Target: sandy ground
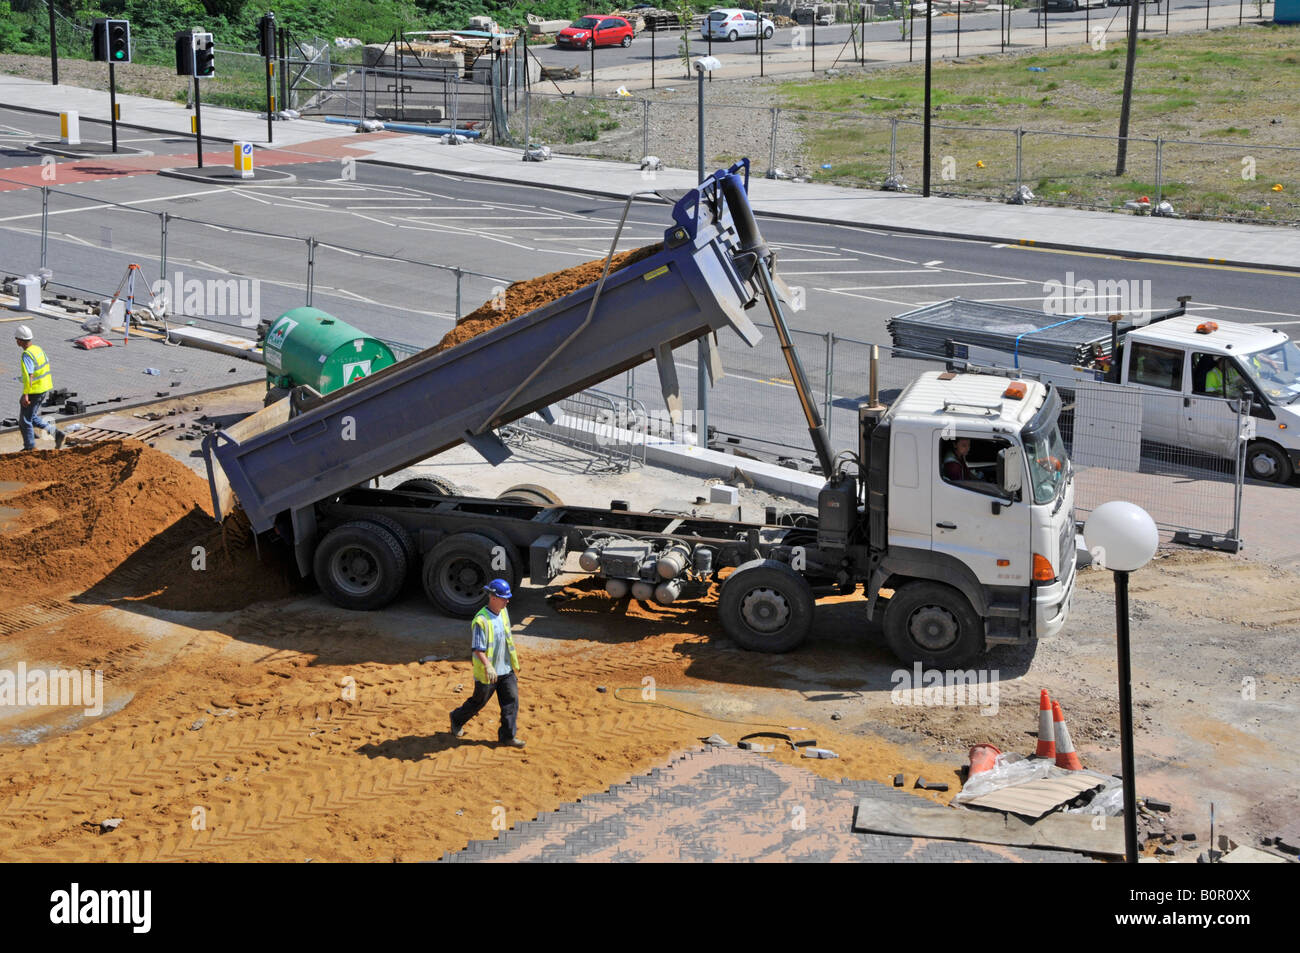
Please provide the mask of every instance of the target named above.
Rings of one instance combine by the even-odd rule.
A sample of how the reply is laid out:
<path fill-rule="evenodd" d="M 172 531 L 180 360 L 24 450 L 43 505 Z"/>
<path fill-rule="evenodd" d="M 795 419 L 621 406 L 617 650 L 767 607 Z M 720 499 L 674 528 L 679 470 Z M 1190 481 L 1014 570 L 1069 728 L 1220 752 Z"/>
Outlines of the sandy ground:
<path fill-rule="evenodd" d="M 572 589 L 555 599 L 571 576 L 544 590 L 524 586 L 513 606 L 522 659 L 521 752 L 495 746 L 495 702 L 455 741 L 446 734 L 446 715 L 472 691 L 465 622 L 437 615 L 416 587 L 383 613 L 346 613 L 311 592 L 262 601 L 257 583 L 245 583 L 247 608 L 216 612 L 178 611 L 186 591 L 174 581 L 157 597 L 170 568 L 139 558 L 120 565 L 85 594 L 57 585 L 31 589 L 24 605 L 0 613 L 0 665 L 101 669 L 105 678 L 104 713 L 92 718 L 73 708 L 0 709 L 0 855 L 22 860 L 423 860 L 494 834 L 503 807 L 506 826 L 641 773 L 715 732 L 732 741 L 751 731 L 779 730 L 838 751 L 839 760 L 799 762 L 826 776 L 886 780 L 899 772 L 951 783 L 950 793 L 925 795 L 943 803 L 956 791 L 969 744 L 990 741 L 1005 750 L 1032 751 L 1039 688 L 1060 700 L 1085 765 L 1108 773 L 1119 769 L 1111 583 L 1103 572 L 1083 572 L 1068 634 L 1029 650 L 998 649 L 987 660 L 997 693 L 916 707 L 894 692 L 904 674 L 869 626 L 861 597 L 822 600 L 810 643 L 786 656 L 741 652 L 722 636 L 710 599 L 651 610 Z M 1208 806 L 1215 803 L 1218 828 L 1241 842 L 1276 831 L 1297 816 L 1297 665 L 1294 636 L 1300 616 L 1296 573 L 1263 561 L 1196 552 L 1166 554 L 1133 579 L 1133 640 L 1139 793 L 1173 801 L 1170 829 L 1208 835 Z M 532 461 L 491 469 L 460 450 L 414 471 L 439 474 L 482 496 L 521 482 L 547 484 L 571 504 L 629 498 L 637 508 L 701 493 L 702 481 L 650 469 L 617 476 L 582 473 L 575 453 L 537 448 Z M 251 560 L 275 581 L 280 566 L 235 536 L 231 560 Z M 201 398 L 214 416 L 248 402 L 248 391 Z M 194 443 L 159 440 L 196 471 Z M 757 493 L 745 502 L 792 505 Z M 105 818 L 123 818 L 116 830 L 99 832 Z"/>

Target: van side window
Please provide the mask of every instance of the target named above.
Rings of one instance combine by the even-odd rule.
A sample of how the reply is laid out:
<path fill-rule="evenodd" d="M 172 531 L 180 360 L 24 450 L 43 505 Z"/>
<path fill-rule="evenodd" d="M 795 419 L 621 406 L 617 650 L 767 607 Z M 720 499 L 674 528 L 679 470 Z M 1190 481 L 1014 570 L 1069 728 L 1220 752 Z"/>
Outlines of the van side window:
<path fill-rule="evenodd" d="M 1182 350 L 1169 348 L 1143 343 L 1134 343 L 1130 359 L 1129 372 L 1129 382 L 1170 389 L 1181 392 L 1184 355 Z"/>

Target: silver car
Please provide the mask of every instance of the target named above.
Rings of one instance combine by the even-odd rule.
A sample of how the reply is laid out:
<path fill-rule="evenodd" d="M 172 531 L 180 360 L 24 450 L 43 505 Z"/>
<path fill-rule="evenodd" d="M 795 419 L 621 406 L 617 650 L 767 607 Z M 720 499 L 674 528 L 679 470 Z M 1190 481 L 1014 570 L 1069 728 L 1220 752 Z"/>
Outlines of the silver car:
<path fill-rule="evenodd" d="M 701 37 L 705 39 L 725 39 L 731 42 L 741 38 L 754 38 L 759 30 L 760 19 L 755 12 L 736 8 L 721 8 L 710 12 L 701 24 Z M 761 19 L 762 36 L 769 40 L 774 34 L 774 22 L 765 17 Z"/>

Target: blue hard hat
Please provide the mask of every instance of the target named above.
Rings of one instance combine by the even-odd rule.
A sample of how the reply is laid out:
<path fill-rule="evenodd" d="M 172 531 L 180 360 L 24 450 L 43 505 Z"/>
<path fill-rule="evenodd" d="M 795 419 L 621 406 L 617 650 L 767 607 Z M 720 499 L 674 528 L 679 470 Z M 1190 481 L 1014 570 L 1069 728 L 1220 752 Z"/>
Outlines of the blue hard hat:
<path fill-rule="evenodd" d="M 510 586 L 506 580 L 498 578 L 493 580 L 484 586 L 484 591 L 492 595 L 505 599 L 510 599 L 512 595 Z"/>

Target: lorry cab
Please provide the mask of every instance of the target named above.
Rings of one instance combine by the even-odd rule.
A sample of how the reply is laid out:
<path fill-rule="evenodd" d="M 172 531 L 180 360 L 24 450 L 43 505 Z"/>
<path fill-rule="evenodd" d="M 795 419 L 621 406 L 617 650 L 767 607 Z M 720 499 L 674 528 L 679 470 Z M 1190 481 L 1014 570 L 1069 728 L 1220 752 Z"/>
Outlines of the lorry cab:
<path fill-rule="evenodd" d="M 958 590 L 983 621 L 982 646 L 1023 643 L 1060 632 L 1068 615 L 1075 577 L 1074 475 L 1057 425 L 1062 404 L 1054 388 L 1040 383 L 987 375 L 930 372 L 922 375 L 902 392 L 871 434 L 871 467 L 888 488 L 871 487 L 875 510 L 870 517 L 887 525 L 887 538 L 872 540 L 884 553 L 880 566 L 881 584 L 895 590 L 891 604 L 909 590 L 934 591 L 935 583 Z M 961 614 L 937 598 L 913 609 L 911 596 L 899 602 L 912 611 L 911 619 L 891 625 L 887 608 L 885 624 L 893 649 L 902 657 L 953 666 L 969 656 L 955 644 Z M 888 467 L 879 465 L 887 452 Z"/>
<path fill-rule="evenodd" d="M 1286 483 L 1300 465 L 1300 349 L 1282 332 L 1253 325 L 1220 323 L 1183 315 L 1129 331 L 1124 342 L 1121 380 L 1148 394 L 1143 403 L 1142 435 L 1149 441 L 1187 448 L 1220 457 L 1235 458 L 1242 408 L 1248 441 L 1246 475 L 1263 481 Z"/>

